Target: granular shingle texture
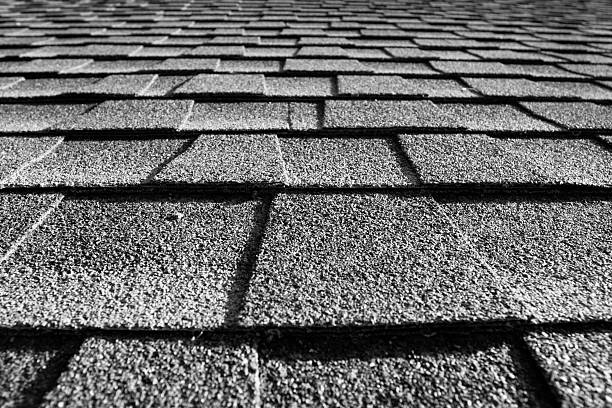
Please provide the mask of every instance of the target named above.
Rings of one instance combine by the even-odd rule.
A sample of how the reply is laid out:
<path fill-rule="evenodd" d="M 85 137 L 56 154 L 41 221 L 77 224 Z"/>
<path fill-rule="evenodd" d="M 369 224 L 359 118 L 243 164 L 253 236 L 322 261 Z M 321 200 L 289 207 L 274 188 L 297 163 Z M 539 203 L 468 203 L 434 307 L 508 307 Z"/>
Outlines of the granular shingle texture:
<path fill-rule="evenodd" d="M 266 94 L 272 96 L 291 96 L 295 97 L 308 96 L 325 97 L 333 95 L 333 82 L 331 78 L 319 77 L 266 77 Z"/>
<path fill-rule="evenodd" d="M 48 97 L 83 93 L 85 89 L 99 81 L 99 78 L 40 78 L 24 80 L 9 88 L 0 90 L 0 97 L 7 98 L 25 98 Z"/>
<path fill-rule="evenodd" d="M 60 122 L 77 116 L 89 107 L 85 104 L 69 105 L 44 105 L 2 104 L 0 107 L 0 132 L 5 133 L 37 132 L 47 129 Z"/>
<path fill-rule="evenodd" d="M 609 216 L 612 206 L 611 201 L 590 199 L 528 200 L 506 199 L 480 201 L 448 201 L 443 206 L 451 221 L 490 265 L 497 270 L 508 272 L 508 281 L 526 305 L 526 311 L 534 321 L 579 321 L 602 318 L 606 319 L 612 311 L 612 299 L 609 295 L 612 285 L 609 276 L 612 259 L 608 238 L 612 232 L 612 221 Z"/>
<path fill-rule="evenodd" d="M 95 130 L 168 130 L 177 129 L 188 115 L 194 101 L 186 100 L 163 100 L 143 99 L 137 100 L 105 101 L 82 115 L 72 117 L 68 120 L 55 125 L 55 129 L 72 131 Z"/>
<path fill-rule="evenodd" d="M 458 134 L 436 135 L 404 135 L 400 137 L 403 148 L 424 183 L 439 184 L 467 183 L 480 184 L 568 184 L 600 186 L 612 186 L 612 170 L 609 165 L 612 158 L 612 153 L 591 140 L 575 139 L 527 138 L 498 138 L 476 134 Z"/>
<path fill-rule="evenodd" d="M 280 154 L 278 142 L 276 135 L 258 134 L 239 134 L 235 135 L 201 135 L 188 150 L 176 158 L 170 163 L 155 177 L 156 181 L 163 183 L 198 184 L 279 184 L 285 182 L 284 164 Z"/>
<path fill-rule="evenodd" d="M 155 75 L 110 75 L 92 85 L 88 86 L 85 90 L 85 93 L 90 93 L 108 95 L 135 96 L 152 84 L 156 77 Z"/>
<path fill-rule="evenodd" d="M 172 157 L 187 140 L 181 139 L 108 140 L 90 140 L 66 139 L 58 148 L 44 158 L 22 170 L 11 180 L 11 184 L 25 186 L 108 186 L 131 185 L 143 183 L 157 168 Z"/>
<path fill-rule="evenodd" d="M 561 124 L 571 129 L 607 129 L 612 127 L 612 108 L 588 102 L 524 102 L 522 105 L 536 114 Z"/>
<path fill-rule="evenodd" d="M 188 130 L 219 130 L 223 131 L 246 130 L 266 130 L 289 129 L 289 115 L 287 103 L 261 102 L 243 102 L 239 103 L 196 103 L 193 108 L 192 113 L 181 129 Z"/>
<path fill-rule="evenodd" d="M 386 407 L 409 406 L 429 407 L 452 406 L 489 406 L 520 407 L 534 405 L 532 390 L 518 379 L 524 375 L 524 370 L 516 360 L 516 353 L 508 344 L 487 342 L 480 338 L 472 338 L 469 343 L 462 339 L 454 344 L 445 339 L 418 340 L 413 343 L 401 340 L 362 342 L 356 339 L 338 339 L 330 336 L 321 344 L 299 341 L 288 345 L 280 343 L 262 352 L 262 407 L 295 406 L 313 407 L 318 406 L 369 406 Z"/>
<path fill-rule="evenodd" d="M 287 326 L 390 324 L 468 320 L 473 321 L 520 315 L 521 309 L 510 295 L 507 277 L 489 269 L 479 260 L 478 256 L 457 233 L 431 198 L 377 194 L 358 195 L 314 194 L 282 195 L 277 197 L 272 206 L 269 224 L 247 296 L 243 324 L 271 324 Z"/>
<path fill-rule="evenodd" d="M 196 406 L 219 407 L 254 406 L 258 397 L 257 380 L 257 353 L 247 344 L 229 344 L 188 339 L 118 339 L 95 337 L 85 341 L 80 350 L 71 360 L 67 370 L 60 377 L 56 388 L 45 396 L 42 406 L 51 407 L 113 406 L 117 407 L 140 406 Z"/>
<path fill-rule="evenodd" d="M 606 407 L 612 405 L 612 390 L 610 386 L 612 379 L 612 331 L 562 332 L 550 332 L 542 331 L 528 334 L 525 339 L 536 359 L 543 368 L 547 378 L 561 398 L 564 407 Z"/>
<path fill-rule="evenodd" d="M 263 95 L 265 91 L 264 75 L 260 74 L 200 74 L 189 80 L 174 91 L 173 93 L 177 95 L 216 95 L 235 94 L 258 95 Z"/>
<path fill-rule="evenodd" d="M 419 95 L 433 97 L 472 97 L 476 95 L 456 82 L 451 80 L 417 79 L 405 79 L 397 75 L 388 76 L 384 75 L 372 76 L 345 76 L 343 75 L 338 77 L 338 93 L 341 95 L 345 94 L 350 95 Z"/>
<path fill-rule="evenodd" d="M 354 138 L 281 138 L 280 142 L 282 154 L 284 159 L 290 184 L 298 186 L 337 187 L 366 186 L 401 186 L 416 184 L 416 177 L 406 165 L 402 165 L 401 159 L 393 149 L 392 141 L 381 138 L 358 139 Z"/>
<path fill-rule="evenodd" d="M 152 84 L 141 91 L 139 95 L 147 97 L 160 97 L 165 96 L 169 94 L 176 88 L 191 78 L 190 76 L 174 75 L 165 75 L 161 76 L 157 76 L 157 77 Z"/>
<path fill-rule="evenodd" d="M 64 201 L 38 230 L 0 268 L 0 305 L 0 325 L 5 326 L 161 328 L 184 328 L 217 327 L 223 325 L 234 276 L 241 265 L 241 258 L 247 250 L 249 234 L 253 226 L 257 202 L 248 200 L 230 202 L 188 199 L 141 200 L 135 196 L 119 199 L 77 199 Z"/>
<path fill-rule="evenodd" d="M 0 184 L 5 184 L 17 172 L 30 163 L 42 157 L 55 148 L 62 139 L 61 137 L 0 137 Z"/>

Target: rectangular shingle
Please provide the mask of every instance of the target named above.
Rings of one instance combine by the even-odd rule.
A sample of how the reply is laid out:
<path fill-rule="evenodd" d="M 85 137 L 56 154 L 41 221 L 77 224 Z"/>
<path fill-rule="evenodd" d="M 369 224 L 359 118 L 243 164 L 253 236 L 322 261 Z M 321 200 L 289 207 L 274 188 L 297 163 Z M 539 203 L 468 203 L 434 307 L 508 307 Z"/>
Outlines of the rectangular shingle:
<path fill-rule="evenodd" d="M 582 82 L 556 81 L 541 81 L 540 84 L 556 89 L 558 92 L 574 98 L 579 98 L 589 100 L 612 100 L 612 90 L 607 88 L 602 87 L 592 83 Z"/>
<path fill-rule="evenodd" d="M 152 70 L 160 62 L 156 60 L 138 60 L 135 59 L 131 60 L 121 60 L 101 61 L 103 60 L 96 61 L 74 68 L 73 68 L 65 72 L 76 73 L 101 74 L 126 73 L 132 73 Z"/>
<path fill-rule="evenodd" d="M 159 97 L 168 95 L 173 90 L 191 78 L 191 76 L 171 75 L 164 75 L 160 76 L 157 76 L 153 83 L 149 86 L 140 92 L 139 95 L 143 96 L 154 97 Z"/>
<path fill-rule="evenodd" d="M 23 55 L 26 57 L 45 57 L 68 56 L 97 57 L 95 56 L 127 56 L 139 50 L 143 46 L 137 45 L 122 45 L 94 44 L 80 47 L 60 46 L 48 46 L 35 49 Z"/>
<path fill-rule="evenodd" d="M 612 129 L 612 109 L 607 106 L 597 105 L 593 103 L 587 102 L 523 102 L 522 105 L 536 114 L 561 124 L 571 129 Z"/>
<path fill-rule="evenodd" d="M 265 77 L 266 85 L 266 94 L 270 96 L 281 96 L 304 97 L 308 96 L 317 97 L 325 97 L 333 95 L 334 86 L 332 78 L 328 77 L 269 77 Z"/>
<path fill-rule="evenodd" d="M 210 45 L 205 45 L 194 48 L 190 53 L 190 55 L 205 56 L 213 57 L 230 56 L 243 56 L 245 53 L 245 47 L 241 45 L 230 46 Z"/>
<path fill-rule="evenodd" d="M 495 75 L 516 73 L 517 70 L 499 62 L 469 61 L 431 61 L 431 65 L 436 69 L 446 73 L 459 74 L 490 74 Z"/>
<path fill-rule="evenodd" d="M 472 49 L 470 52 L 486 60 L 515 61 L 531 61 L 554 62 L 562 62 L 563 60 L 559 58 L 541 53 L 524 51 L 502 50 L 488 50 Z"/>
<path fill-rule="evenodd" d="M 10 67 L 3 67 L 3 71 L 9 73 L 33 74 L 40 73 L 52 73 L 69 71 L 86 65 L 93 61 L 90 59 L 35 59 L 30 61 L 14 64 Z"/>
<path fill-rule="evenodd" d="M 44 156 L 54 149 L 61 141 L 62 137 L 0 137 L 0 150 L 2 153 L 0 156 L 0 185 L 5 185 L 16 172 L 26 165 Z"/>
<path fill-rule="evenodd" d="M 62 405 L 69 401 L 71 406 L 92 406 L 101 405 L 124 406 L 180 406 L 190 402 L 196 405 L 215 406 L 255 406 L 258 395 L 256 372 L 253 368 L 257 366 L 257 352 L 247 344 L 232 342 L 206 341 L 191 339 L 128 339 L 101 337 L 94 337 L 86 340 L 60 377 L 55 388 L 45 396 L 43 403 L 45 407 Z"/>
<path fill-rule="evenodd" d="M 508 291 L 506 278 L 485 267 L 464 240 L 454 229 L 431 198 L 380 194 L 281 194 L 273 201 L 270 218 L 255 271 L 246 297 L 244 325 L 313 326 L 379 324 L 400 324 L 463 320 L 475 321 L 514 316 L 520 311 L 516 301 L 507 296 Z"/>
<path fill-rule="evenodd" d="M 151 85 L 156 78 L 156 75 L 146 74 L 140 75 L 110 75 L 93 84 L 86 87 L 81 91 L 84 93 L 99 94 L 109 96 L 117 95 L 118 96 L 135 96 Z"/>
<path fill-rule="evenodd" d="M 171 158 L 181 147 L 187 141 L 182 139 L 111 140 L 66 139 L 61 145 L 43 159 L 36 162 L 24 169 L 11 179 L 10 185 L 27 186 L 104 186 L 135 185 L 143 183 L 157 167 Z"/>
<path fill-rule="evenodd" d="M 63 122 L 55 124 L 54 128 L 60 130 L 146 130 L 157 131 L 178 129 L 193 105 L 193 101 L 187 100 L 164 100 L 143 99 L 139 100 L 112 100 L 103 102 L 84 114 L 73 117 Z"/>
<path fill-rule="evenodd" d="M 560 397 L 563 406 L 582 407 L 608 407 L 612 401 L 612 390 L 609 386 L 612 379 L 612 357 L 610 353 L 610 344 L 612 344 L 612 331 L 600 330 L 602 331 L 560 332 L 544 331 L 528 333 L 524 338 L 536 360 L 545 373 L 547 379 Z"/>
<path fill-rule="evenodd" d="M 36 232 L 27 239 L 13 256 L 3 263 L 0 269 L 0 290 L 7 295 L 0 299 L 0 322 L 2 326 L 164 328 L 192 328 L 218 327 L 224 324 L 232 285 L 243 255 L 247 249 L 248 236 L 253 226 L 257 201 L 224 202 L 219 200 L 176 199 L 148 199 L 127 196 L 120 199 L 79 199 L 65 200 Z"/>
<path fill-rule="evenodd" d="M 213 71 L 218 67 L 219 59 L 215 58 L 168 58 L 162 62 L 151 67 L 150 69 L 156 72 L 168 72 L 172 73 L 179 72 L 177 73 L 186 72 Z"/>
<path fill-rule="evenodd" d="M 293 56 L 296 52 L 298 48 L 290 47 L 247 47 L 244 53 L 244 56 L 249 57 L 277 58 L 282 58 L 289 57 Z"/>
<path fill-rule="evenodd" d="M 263 95 L 265 91 L 264 74 L 200 74 L 192 78 L 176 89 L 172 94 L 179 95 Z"/>
<path fill-rule="evenodd" d="M 401 159 L 394 150 L 390 140 L 381 138 L 281 138 L 280 143 L 290 185 L 313 187 L 343 187 L 366 186 L 403 186 L 416 184 L 416 177 L 409 168 L 401 163 Z"/>
<path fill-rule="evenodd" d="M 156 57 L 160 58 L 167 57 L 176 57 L 181 55 L 186 54 L 192 49 L 188 47 L 177 47 L 157 46 L 155 47 L 145 47 L 135 52 L 132 56 L 137 57 Z"/>
<path fill-rule="evenodd" d="M 338 95 L 393 95 L 439 97 L 476 97 L 476 95 L 455 81 L 451 80 L 421 79 L 406 79 L 396 75 L 378 75 L 374 76 L 338 75 Z"/>
<path fill-rule="evenodd" d="M 446 114 L 429 101 L 353 101 L 333 100 L 325 102 L 325 106 L 323 126 L 327 128 L 401 128 L 405 127 L 416 128 L 433 128 L 444 127 L 447 122 Z"/>
<path fill-rule="evenodd" d="M 248 72 L 256 73 L 277 72 L 281 71 L 281 62 L 276 60 L 222 60 L 216 70 L 218 72 L 241 73 L 250 73 Z"/>
<path fill-rule="evenodd" d="M 101 79 L 92 77 L 91 78 L 45 78 L 29 79 L 19 82 L 15 85 L 9 88 L 0 90 L 0 97 L 7 98 L 27 98 L 50 97 L 64 95 L 83 93 L 86 88 Z"/>
<path fill-rule="evenodd" d="M 612 185 L 612 168 L 608 165 L 612 160 L 612 153 L 590 140 L 574 139 L 526 138 L 499 138 L 475 134 L 449 134 L 445 135 L 401 135 L 401 142 L 405 152 L 424 183 L 437 184 L 471 183 L 498 184 L 562 184 L 604 186 Z"/>
<path fill-rule="evenodd" d="M 397 62 L 385 61 L 363 61 L 362 64 L 370 71 L 381 74 L 403 74 L 426 75 L 434 75 L 438 73 L 433 70 L 427 65 L 423 63 Z"/>
<path fill-rule="evenodd" d="M 262 134 L 239 134 L 235 135 L 201 135 L 188 150 L 180 155 L 163 168 L 161 172 L 156 175 L 155 180 L 162 183 L 185 184 L 206 184 L 227 185 L 238 184 L 257 185 L 280 184 L 285 181 L 283 163 L 279 150 L 278 141 L 276 135 Z"/>
<path fill-rule="evenodd" d="M 287 103 L 261 102 L 241 102 L 237 103 L 196 103 L 193 108 L 192 112 L 182 128 L 184 130 L 219 130 L 223 131 L 236 130 L 268 130 L 289 129 L 289 112 Z"/>
<path fill-rule="evenodd" d="M 347 53 L 344 48 L 337 46 L 302 46 L 298 51 L 296 55 L 298 57 L 320 57 L 335 58 L 339 58 L 348 57 Z"/>
<path fill-rule="evenodd" d="M 511 345 L 498 341 L 494 336 L 484 339 L 480 336 L 471 336 L 469 341 L 456 335 L 451 339 L 445 338 L 410 336 L 413 341 L 409 342 L 395 338 L 360 341 L 355 337 L 348 338 L 326 335 L 325 341 L 316 342 L 292 339 L 290 343 L 274 342 L 260 352 L 262 397 L 263 406 L 312 406 L 325 405 L 341 407 L 372 406 L 383 407 L 406 406 L 430 407 L 443 406 L 495 406 L 514 407 L 529 406 L 533 400 L 533 389 L 524 379 L 527 373 L 518 360 L 515 348 Z"/>
<path fill-rule="evenodd" d="M 425 50 L 418 48 L 391 48 L 386 48 L 386 51 L 394 57 L 399 58 L 417 60 L 459 60 L 464 61 L 477 60 L 480 58 L 462 51 L 452 51 L 430 50 Z"/>
<path fill-rule="evenodd" d="M 288 58 L 285 63 L 284 68 L 285 71 L 301 72 L 329 72 L 333 73 L 340 72 L 367 72 L 371 70 L 355 59 L 333 59 L 329 58 L 321 59 L 310 59 Z"/>
<path fill-rule="evenodd" d="M 569 71 L 598 78 L 612 78 L 612 65 L 602 64 L 558 64 L 563 68 Z"/>
<path fill-rule="evenodd" d="M 542 82 L 516 78 L 464 78 L 463 80 L 474 89 L 486 96 L 507 97 L 525 98 L 526 97 L 536 98 L 541 97 L 569 97 L 568 92 L 563 89 L 558 87 L 548 86 Z"/>
<path fill-rule="evenodd" d="M 475 131 L 488 132 L 515 132 L 538 131 L 552 131 L 559 130 L 558 127 L 529 116 L 510 105 L 451 104 L 437 104 L 438 108 L 447 115 L 448 120 L 447 124 L 451 127 L 464 128 Z"/>
<path fill-rule="evenodd" d="M 81 104 L 51 105 L 2 104 L 0 106 L 0 132 L 7 133 L 34 132 L 42 131 L 49 128 L 58 123 L 73 117 L 77 116 L 88 108 L 88 105 Z"/>
<path fill-rule="evenodd" d="M 612 258 L 608 243 L 612 224 L 612 219 L 609 215 L 612 210 L 612 202 L 592 199 L 506 199 L 500 198 L 485 200 L 448 200 L 443 206 L 451 221 L 471 245 L 491 267 L 511 277 L 511 287 L 516 297 L 521 298 L 524 304 L 522 310 L 534 322 L 587 321 L 607 318 L 612 311 L 612 299 L 609 295 L 612 285 L 609 274 Z"/>

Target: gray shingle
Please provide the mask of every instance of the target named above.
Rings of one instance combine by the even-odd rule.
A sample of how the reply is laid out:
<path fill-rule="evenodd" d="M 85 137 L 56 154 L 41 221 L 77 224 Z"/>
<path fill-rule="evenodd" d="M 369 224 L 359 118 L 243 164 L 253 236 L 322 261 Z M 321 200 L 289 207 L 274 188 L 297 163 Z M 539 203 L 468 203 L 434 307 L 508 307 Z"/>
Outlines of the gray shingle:
<path fill-rule="evenodd" d="M 156 46 L 154 47 L 146 47 L 142 48 L 133 54 L 132 56 L 137 57 L 157 57 L 161 58 L 166 57 L 176 57 L 181 55 L 186 54 L 192 49 L 188 47 L 178 47 Z"/>
<path fill-rule="evenodd" d="M 449 120 L 453 127 L 464 127 L 470 130 L 486 132 L 503 131 L 523 132 L 526 131 L 552 131 L 560 129 L 555 126 L 529 116 L 510 105 L 491 105 L 469 104 L 438 104 L 437 107 L 448 116 Z"/>
<path fill-rule="evenodd" d="M 280 154 L 277 137 L 273 135 L 259 134 L 241 134 L 236 135 L 201 135 L 188 150 L 173 160 L 155 177 L 156 181 L 164 183 L 187 184 L 242 184 L 257 185 L 280 184 L 285 181 L 283 162 Z"/>
<path fill-rule="evenodd" d="M 29 132 L 35 132 L 47 129 L 57 123 L 78 115 L 90 106 L 82 104 L 68 105 L 35 105 L 13 104 L 0 104 L 0 132 L 8 133 Z"/>
<path fill-rule="evenodd" d="M 248 345 L 181 339 L 116 339 L 96 337 L 87 340 L 71 361 L 66 372 L 61 374 L 56 388 L 46 395 L 42 406 L 80 407 L 85 406 L 172 406 L 199 405 L 211 407 L 255 406 L 257 397 L 257 352 Z"/>
<path fill-rule="evenodd" d="M 285 63 L 284 68 L 285 71 L 301 72 L 329 72 L 333 73 L 340 72 L 367 72 L 371 70 L 362 64 L 358 60 L 352 59 L 332 59 L 328 58 L 322 59 L 310 59 L 288 58 Z"/>
<path fill-rule="evenodd" d="M 219 58 L 169 58 L 151 68 L 158 72 L 164 72 L 168 71 L 173 73 L 175 72 L 196 71 L 214 71 L 219 65 Z"/>
<path fill-rule="evenodd" d="M 338 75 L 338 93 L 341 95 L 345 94 L 350 95 L 403 95 L 437 97 L 475 97 L 476 95 L 455 81 L 451 80 L 421 79 L 406 79 L 396 75 L 379 75 L 373 76 L 357 75 Z"/>
<path fill-rule="evenodd" d="M 446 73 L 461 74 L 493 74 L 497 75 L 502 74 L 511 74 L 516 73 L 517 70 L 499 62 L 469 61 L 431 61 L 430 63 L 434 68 Z"/>
<path fill-rule="evenodd" d="M 138 94 L 142 96 L 153 97 L 158 97 L 165 96 L 171 93 L 171 91 L 191 78 L 191 76 L 181 76 L 172 75 L 168 76 L 158 76 L 151 85 Z"/>
<path fill-rule="evenodd" d="M 281 62 L 276 60 L 222 60 L 216 71 L 220 72 L 237 73 L 245 72 L 246 73 L 254 73 L 281 72 Z"/>
<path fill-rule="evenodd" d="M 608 165 L 612 160 L 612 153 L 590 140 L 577 139 L 521 138 L 496 138 L 484 135 L 470 134 L 448 134 L 446 135 L 402 135 L 401 140 L 404 149 L 424 183 L 440 184 L 463 183 L 510 184 L 564 184 L 605 186 L 612 185 L 612 168 Z"/>
<path fill-rule="evenodd" d="M 127 56 L 139 50 L 143 46 L 137 45 L 125 45 L 93 44 L 80 47 L 62 46 L 47 46 L 35 49 L 23 55 L 26 57 L 45 57 L 68 56 L 96 57 L 100 56 L 104 57 L 109 56 Z"/>
<path fill-rule="evenodd" d="M 424 59 L 427 60 L 459 60 L 464 61 L 477 60 L 480 58 L 462 51 L 453 51 L 431 50 L 425 50 L 418 48 L 414 48 L 410 47 L 406 48 L 392 48 L 385 48 L 393 57 L 420 60 Z"/>
<path fill-rule="evenodd" d="M 19 82 L 23 81 L 25 79 L 22 77 L 0 77 L 0 89 L 4 90 L 5 89 L 10 87 L 13 86 Z"/>
<path fill-rule="evenodd" d="M 245 47 L 241 45 L 231 46 L 221 46 L 206 45 L 197 47 L 190 52 L 190 55 L 197 55 L 214 57 L 227 56 L 243 56 L 245 53 Z"/>
<path fill-rule="evenodd" d="M 325 102 L 325 109 L 323 127 L 328 128 L 392 128 L 397 127 L 432 128 L 444 127 L 447 121 L 444 113 L 439 110 L 431 101 L 351 101 L 335 100 Z"/>
<path fill-rule="evenodd" d="M 288 104 L 289 114 L 289 120 L 290 128 L 294 130 L 315 130 L 320 128 L 319 119 L 319 106 L 315 103 L 307 103 L 291 102 Z"/>
<path fill-rule="evenodd" d="M 592 83 L 581 82 L 553 81 L 540 81 L 541 84 L 555 89 L 559 92 L 571 97 L 575 97 L 589 100 L 612 100 L 612 90 L 598 86 Z"/>
<path fill-rule="evenodd" d="M 0 289 L 5 295 L 0 298 L 0 324 L 4 326 L 163 328 L 211 328 L 223 325 L 230 290 L 254 222 L 255 201 L 222 202 L 206 200 L 144 200 L 140 197 L 122 197 L 122 199 L 77 199 L 65 201 L 0 268 Z"/>
<path fill-rule="evenodd" d="M 183 126 L 182 130 L 266 130 L 289 129 L 289 115 L 287 103 L 261 102 L 239 102 L 237 103 L 196 103 L 193 108 L 192 113 Z"/>
<path fill-rule="evenodd" d="M 558 87 L 551 87 L 541 82 L 537 82 L 525 79 L 511 78 L 464 78 L 464 81 L 469 85 L 484 95 L 489 96 L 512 97 L 565 97 L 569 96 L 567 91 Z"/>
<path fill-rule="evenodd" d="M 141 184 L 159 166 L 171 157 L 187 141 L 182 139 L 113 140 L 83 140 L 67 139 L 55 151 L 36 163 L 28 167 L 11 180 L 11 184 L 23 186 L 112 186 Z"/>
<path fill-rule="evenodd" d="M 472 49 L 470 52 L 483 58 L 489 60 L 529 61 L 556 62 L 564 61 L 562 59 L 549 55 L 537 52 L 502 50 L 488 50 Z"/>
<path fill-rule="evenodd" d="M 289 179 L 289 184 L 300 186 L 344 187 L 355 186 L 401 186 L 417 184 L 416 177 L 411 171 L 400 164 L 400 159 L 392 149 L 389 140 L 380 138 L 281 138 L 280 143 Z"/>
<path fill-rule="evenodd" d="M 73 346 L 71 340 L 60 338 L 40 338 L 14 337 L 0 337 L 0 390 L 0 406 L 9 407 L 36 406 L 44 393 L 54 385 L 54 381 L 61 371 L 61 363 L 69 358 L 68 345 Z"/>
<path fill-rule="evenodd" d="M 606 106 L 597 105 L 589 102 L 567 102 L 563 103 L 549 102 L 524 102 L 520 104 L 535 113 L 561 124 L 571 129 L 608 129 L 612 128 L 612 109 Z"/>
<path fill-rule="evenodd" d="M 189 100 L 163 100 L 144 99 L 134 100 L 106 101 L 96 106 L 91 110 L 79 116 L 75 116 L 66 121 L 56 124 L 55 128 L 61 130 L 176 130 L 187 116 L 194 102 Z"/>
<path fill-rule="evenodd" d="M 599 78 L 612 78 L 612 65 L 600 64 L 560 64 L 561 67 L 569 71 L 574 72 Z"/>
<path fill-rule="evenodd" d="M 144 71 L 149 71 L 157 68 L 159 61 L 157 60 L 138 60 L 135 59 L 131 60 L 114 60 L 106 61 L 100 60 L 74 68 L 69 71 L 71 73 L 106 74 L 121 73 L 132 73 Z"/>
<path fill-rule="evenodd" d="M 580 78 L 585 76 L 564 70 L 552 65 L 524 64 L 504 64 L 512 70 L 515 70 L 515 74 L 535 78 Z"/>
<path fill-rule="evenodd" d="M 533 402 L 532 391 L 522 379 L 526 373 L 516 359 L 516 351 L 506 343 L 491 344 L 473 335 L 470 341 L 431 338 L 410 343 L 398 339 L 388 340 L 376 340 L 364 344 L 352 339 L 337 339 L 332 336 L 323 345 L 297 341 L 262 351 L 260 355 L 262 382 L 262 401 L 265 408 L 284 406 L 335 406 L 339 407 L 360 406 L 392 407 L 405 406 L 432 407 L 467 407 L 471 406 L 516 407 L 530 406 Z"/>
<path fill-rule="evenodd" d="M 446 202 L 443 206 L 453 223 L 485 260 L 495 269 L 506 273 L 513 290 L 525 305 L 524 311 L 534 322 L 577 321 L 606 319 L 612 311 L 612 299 L 609 295 L 612 285 L 609 276 L 612 260 L 609 237 L 612 232 L 612 219 L 609 215 L 612 210 L 612 202 L 591 200 L 505 200 L 500 199 L 484 201 L 462 201 Z"/>
<path fill-rule="evenodd" d="M 127 96 L 135 96 L 152 84 L 156 77 L 156 75 L 110 75 L 91 85 L 82 90 L 83 93 L 91 93 L 112 96 L 110 95 Z"/>
<path fill-rule="evenodd" d="M 367 70 L 375 73 L 388 74 L 405 74 L 428 75 L 438 74 L 424 63 L 395 62 L 385 61 L 363 61 L 362 63 L 367 69 Z"/>
<path fill-rule="evenodd" d="M 372 59 L 376 60 L 383 59 L 390 59 L 391 57 L 385 52 L 383 50 L 371 48 L 348 48 L 346 51 L 348 58 L 354 58 L 362 60 L 367 59 Z"/>
<path fill-rule="evenodd" d="M 292 57 L 296 52 L 298 48 L 292 47 L 248 47 L 244 54 L 247 57 L 258 57 L 271 58 L 288 57 Z"/>
<path fill-rule="evenodd" d="M 291 96 L 296 97 L 309 96 L 324 97 L 333 95 L 333 80 L 329 77 L 266 77 L 266 94 L 270 96 Z"/>
<path fill-rule="evenodd" d="M 563 406 L 580 407 L 606 407 L 612 405 L 612 390 L 609 386 L 612 382 L 612 356 L 609 351 L 612 343 L 612 331 L 586 331 L 584 332 L 536 332 L 528 334 L 525 339 L 540 366 L 544 369 L 547 377 L 555 389 L 556 393 L 561 396 Z"/>
<path fill-rule="evenodd" d="M 72 94 L 77 94 L 82 92 L 89 86 L 100 80 L 100 78 L 45 78 L 29 79 L 20 82 L 9 88 L 0 90 L 0 97 L 11 98 L 25 98 L 48 97 Z"/>
<path fill-rule="evenodd" d="M 62 137 L 0 137 L 0 185 L 5 184 L 11 176 L 25 165 L 43 156 L 55 148 L 61 141 Z"/>
<path fill-rule="evenodd" d="M 265 84 L 263 74 L 201 74 L 194 77 L 176 89 L 172 94 L 181 95 L 263 95 L 265 91 Z"/>
<path fill-rule="evenodd" d="M 346 51 L 342 47 L 336 46 L 303 46 L 297 52 L 296 56 L 301 57 L 310 57 L 314 56 L 319 57 L 323 57 L 342 58 L 348 56 Z"/>
<path fill-rule="evenodd" d="M 486 268 L 448 222 L 432 199 L 425 197 L 406 197 L 380 194 L 350 195 L 324 194 L 281 194 L 274 201 L 262 248 L 246 299 L 244 324 L 275 324 L 288 326 L 386 324 L 467 320 L 473 321 L 506 318 L 521 313 L 515 301 L 507 296 L 508 290 L 505 278 Z"/>

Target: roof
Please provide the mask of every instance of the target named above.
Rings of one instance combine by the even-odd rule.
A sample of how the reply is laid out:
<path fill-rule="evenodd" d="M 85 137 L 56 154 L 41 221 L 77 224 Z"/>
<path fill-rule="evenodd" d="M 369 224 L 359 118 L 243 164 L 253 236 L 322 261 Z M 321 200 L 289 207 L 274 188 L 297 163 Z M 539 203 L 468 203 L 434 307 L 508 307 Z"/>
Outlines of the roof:
<path fill-rule="evenodd" d="M 225 1 L 7 1 L 0 5 L 0 315 L 0 406 L 347 406 L 471 406 L 612 407 L 612 7 L 607 2 L 477 1 L 415 3 L 391 0 Z"/>

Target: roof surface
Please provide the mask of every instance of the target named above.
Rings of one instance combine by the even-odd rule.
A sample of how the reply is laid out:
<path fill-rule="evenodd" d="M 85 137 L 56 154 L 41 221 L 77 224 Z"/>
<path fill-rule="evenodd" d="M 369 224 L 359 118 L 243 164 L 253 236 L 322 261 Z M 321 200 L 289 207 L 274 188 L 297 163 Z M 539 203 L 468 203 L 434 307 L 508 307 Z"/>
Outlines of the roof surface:
<path fill-rule="evenodd" d="M 385 406 L 462 407 L 611 407 L 612 400 L 612 5 L 608 2 L 477 0 L 416 2 L 388 0 L 66 1 L 0 1 L 0 308 L 0 406 L 196 406 L 219 407 Z"/>

